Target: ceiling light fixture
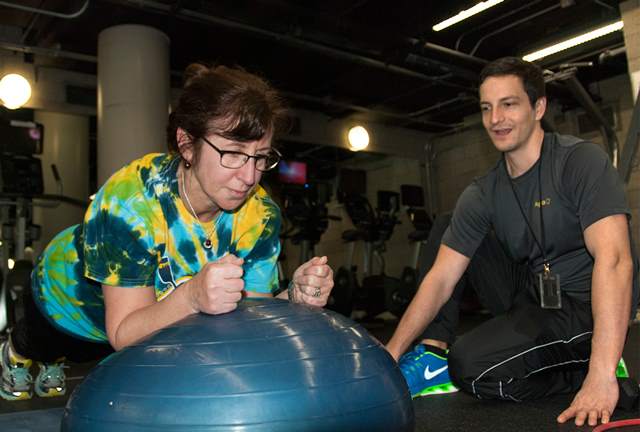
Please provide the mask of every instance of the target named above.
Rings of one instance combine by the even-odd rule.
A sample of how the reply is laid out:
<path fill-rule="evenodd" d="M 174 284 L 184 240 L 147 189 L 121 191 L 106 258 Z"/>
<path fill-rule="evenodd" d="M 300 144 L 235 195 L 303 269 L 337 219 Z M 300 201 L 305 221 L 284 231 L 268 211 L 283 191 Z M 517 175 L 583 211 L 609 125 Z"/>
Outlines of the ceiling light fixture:
<path fill-rule="evenodd" d="M 531 62 L 567 49 L 620 30 L 623 28 L 623 21 L 619 21 L 594 30 L 558 43 L 540 50 L 531 53 L 523 56 L 523 60 Z"/>
<path fill-rule="evenodd" d="M 361 126 L 353 126 L 348 132 L 348 140 L 350 147 L 351 151 L 359 151 L 364 149 L 368 146 L 369 142 L 369 134 L 365 128 Z"/>
<path fill-rule="evenodd" d="M 437 32 L 442 30 L 479 13 L 498 4 L 503 2 L 505 0 L 488 0 L 479 3 L 472 7 L 468 9 L 464 10 L 460 12 L 454 16 L 447 19 L 433 26 L 432 30 Z"/>
<path fill-rule="evenodd" d="M 17 109 L 26 103 L 31 98 L 31 87 L 28 81 L 22 76 L 18 74 L 6 74 L 0 81 L 0 99 L 7 109 Z"/>

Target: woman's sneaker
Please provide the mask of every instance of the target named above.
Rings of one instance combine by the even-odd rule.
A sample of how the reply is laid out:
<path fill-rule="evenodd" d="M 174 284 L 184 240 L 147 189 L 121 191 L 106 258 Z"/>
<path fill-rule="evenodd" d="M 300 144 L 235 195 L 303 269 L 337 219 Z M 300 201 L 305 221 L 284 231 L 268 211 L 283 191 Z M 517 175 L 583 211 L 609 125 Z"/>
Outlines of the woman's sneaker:
<path fill-rule="evenodd" d="M 459 389 L 452 384 L 448 371 L 448 364 L 445 350 L 420 344 L 417 344 L 413 350 L 406 353 L 400 358 L 398 364 L 407 382 L 412 398 L 436 394 L 441 394 L 457 392 Z"/>
<path fill-rule="evenodd" d="M 46 363 L 38 362 L 39 370 L 34 386 L 34 389 L 37 395 L 41 397 L 55 397 L 64 395 L 66 392 L 66 377 L 63 369 L 67 366 L 64 365 L 64 359 L 60 359 L 53 363 Z"/>
<path fill-rule="evenodd" d="M 0 397 L 9 401 L 24 400 L 32 398 L 32 386 L 33 380 L 29 371 L 32 361 L 28 360 L 19 361 L 14 356 L 9 353 L 9 343 L 6 341 L 0 345 L 0 365 L 2 372 L 2 384 L 0 387 Z"/>

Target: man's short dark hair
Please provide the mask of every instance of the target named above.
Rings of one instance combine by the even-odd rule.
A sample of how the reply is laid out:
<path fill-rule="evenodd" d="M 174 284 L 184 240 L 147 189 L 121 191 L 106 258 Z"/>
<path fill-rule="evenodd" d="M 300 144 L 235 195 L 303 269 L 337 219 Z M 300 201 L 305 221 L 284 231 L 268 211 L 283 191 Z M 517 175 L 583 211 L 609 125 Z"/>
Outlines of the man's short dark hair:
<path fill-rule="evenodd" d="M 542 69 L 536 65 L 516 57 L 504 57 L 493 61 L 485 66 L 480 73 L 479 82 L 480 86 L 487 78 L 496 76 L 515 75 L 521 79 L 531 105 L 534 106 L 536 101 L 540 98 L 546 96 L 544 79 Z"/>

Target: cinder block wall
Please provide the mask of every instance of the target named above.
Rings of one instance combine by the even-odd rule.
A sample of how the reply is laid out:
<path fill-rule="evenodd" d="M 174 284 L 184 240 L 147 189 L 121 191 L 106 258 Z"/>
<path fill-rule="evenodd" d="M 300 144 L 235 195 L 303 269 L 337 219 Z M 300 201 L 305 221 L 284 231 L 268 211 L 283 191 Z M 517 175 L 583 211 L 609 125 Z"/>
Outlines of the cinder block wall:
<path fill-rule="evenodd" d="M 433 176 L 435 207 L 435 212 L 439 214 L 453 211 L 458 198 L 462 192 L 472 181 L 475 177 L 483 175 L 498 161 L 499 155 L 479 122 L 478 116 L 468 119 L 468 123 L 474 123 L 476 125 L 450 135 L 444 136 L 434 140 Z"/>

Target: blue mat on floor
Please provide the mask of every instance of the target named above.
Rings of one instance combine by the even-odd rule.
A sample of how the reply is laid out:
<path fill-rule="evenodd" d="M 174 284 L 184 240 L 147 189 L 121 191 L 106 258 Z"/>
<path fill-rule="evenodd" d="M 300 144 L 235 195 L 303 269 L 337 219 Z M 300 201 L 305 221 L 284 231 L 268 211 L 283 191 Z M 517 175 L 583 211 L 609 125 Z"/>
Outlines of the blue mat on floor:
<path fill-rule="evenodd" d="M 54 408 L 52 409 L 26 411 L 4 414 L 0 414 L 0 431 L 5 432 L 58 432 L 60 429 L 60 422 L 62 418 L 64 408 Z"/>

